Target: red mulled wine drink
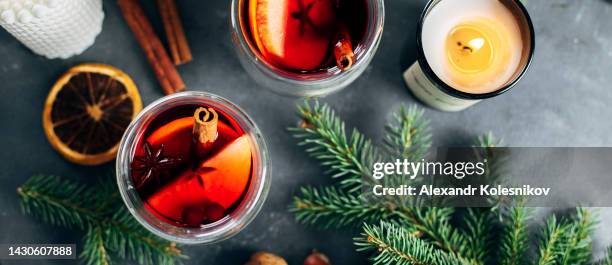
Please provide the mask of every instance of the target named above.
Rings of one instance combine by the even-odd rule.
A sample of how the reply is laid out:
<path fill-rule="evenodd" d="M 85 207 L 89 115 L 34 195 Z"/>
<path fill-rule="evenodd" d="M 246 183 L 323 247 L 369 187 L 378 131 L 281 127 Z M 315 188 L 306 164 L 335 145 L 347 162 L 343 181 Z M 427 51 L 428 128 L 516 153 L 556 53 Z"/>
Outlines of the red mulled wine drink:
<path fill-rule="evenodd" d="M 353 64 L 357 57 L 354 53 L 364 51 L 363 47 L 359 47 L 365 34 L 368 21 L 368 9 L 366 0 L 249 0 L 245 3 L 248 14 L 251 39 L 265 59 L 272 64 L 290 71 L 301 72 L 311 72 L 326 71 L 336 66 L 343 71 L 348 70 Z"/>
<path fill-rule="evenodd" d="M 269 170 L 270 164 L 264 138 L 251 118 L 240 108 L 226 99 L 209 93 L 190 91 L 166 96 L 148 105 L 131 123 L 124 134 L 118 151 L 116 167 L 118 187 L 123 200 L 133 216 L 144 228 L 165 239 L 186 244 L 200 244 L 219 242 L 236 234 L 246 227 L 257 215 L 266 199 L 271 183 Z"/>
<path fill-rule="evenodd" d="M 240 62 L 248 74 L 260 85 L 281 94 L 304 97 L 323 96 L 340 90 L 351 84 L 365 71 L 375 55 L 382 37 L 384 22 L 384 0 L 231 0 L 231 14 L 230 18 L 233 42 Z"/>
<path fill-rule="evenodd" d="M 131 164 L 132 180 L 147 210 L 159 218 L 177 226 L 197 227 L 218 221 L 230 213 L 241 200 L 250 183 L 252 168 L 251 142 L 238 123 L 222 111 L 208 105 L 186 105 L 172 108 L 161 113 L 146 127 L 145 132 L 138 141 L 134 157 Z"/>

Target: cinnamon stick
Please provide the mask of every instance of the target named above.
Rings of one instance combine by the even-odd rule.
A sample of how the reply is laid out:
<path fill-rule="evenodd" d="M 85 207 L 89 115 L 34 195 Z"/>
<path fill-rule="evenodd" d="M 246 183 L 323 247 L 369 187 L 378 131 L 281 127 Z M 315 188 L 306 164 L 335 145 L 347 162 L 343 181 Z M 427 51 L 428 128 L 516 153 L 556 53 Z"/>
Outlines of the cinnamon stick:
<path fill-rule="evenodd" d="M 159 38 L 155 33 L 142 8 L 138 0 L 118 0 L 118 4 L 128 25 L 131 29 L 144 52 L 161 86 L 166 94 L 170 94 L 185 90 L 185 85 L 182 79 L 174 65 L 170 59 Z"/>
<path fill-rule="evenodd" d="M 353 65 L 354 61 L 354 55 L 352 42 L 349 29 L 344 25 L 340 25 L 335 42 L 334 49 L 334 55 L 336 64 L 340 69 L 341 71 L 345 71 L 349 69 Z"/>
<path fill-rule="evenodd" d="M 177 7 L 175 0 L 157 0 L 158 7 L 163 23 L 171 56 L 175 65 L 178 65 L 186 63 L 192 60 L 192 54 L 187 41 Z"/>
<path fill-rule="evenodd" d="M 218 119 L 218 115 L 213 108 L 209 108 L 199 107 L 194 113 L 194 118 L 193 135 L 196 148 L 195 149 L 197 155 L 202 156 L 206 154 L 210 150 L 216 139 L 218 134 L 217 129 Z"/>

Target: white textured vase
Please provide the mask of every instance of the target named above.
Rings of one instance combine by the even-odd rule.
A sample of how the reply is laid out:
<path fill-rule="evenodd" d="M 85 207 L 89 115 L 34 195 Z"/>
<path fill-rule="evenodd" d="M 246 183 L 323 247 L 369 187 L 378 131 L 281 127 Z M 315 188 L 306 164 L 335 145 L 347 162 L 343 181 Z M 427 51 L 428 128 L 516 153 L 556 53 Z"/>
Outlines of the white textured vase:
<path fill-rule="evenodd" d="M 56 58 L 67 58 L 81 53 L 93 44 L 96 37 L 101 32 L 104 15 L 102 7 L 102 0 L 0 0 L 0 25 L 27 47 L 36 53 L 51 59 Z"/>

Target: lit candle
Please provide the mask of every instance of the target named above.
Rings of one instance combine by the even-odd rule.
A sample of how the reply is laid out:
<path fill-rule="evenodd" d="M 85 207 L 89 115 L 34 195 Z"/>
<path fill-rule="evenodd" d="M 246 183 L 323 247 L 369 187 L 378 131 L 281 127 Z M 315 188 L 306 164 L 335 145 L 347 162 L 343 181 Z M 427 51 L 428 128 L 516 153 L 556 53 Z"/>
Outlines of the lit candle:
<path fill-rule="evenodd" d="M 531 60 L 534 47 L 534 33 L 530 18 L 523 5 L 517 0 L 432 0 L 426 7 L 420 22 L 418 34 L 419 57 L 417 62 L 404 73 L 404 79 L 415 96 L 428 105 L 443 111 L 457 111 L 462 110 L 485 98 L 496 96 L 510 89 L 524 74 Z"/>

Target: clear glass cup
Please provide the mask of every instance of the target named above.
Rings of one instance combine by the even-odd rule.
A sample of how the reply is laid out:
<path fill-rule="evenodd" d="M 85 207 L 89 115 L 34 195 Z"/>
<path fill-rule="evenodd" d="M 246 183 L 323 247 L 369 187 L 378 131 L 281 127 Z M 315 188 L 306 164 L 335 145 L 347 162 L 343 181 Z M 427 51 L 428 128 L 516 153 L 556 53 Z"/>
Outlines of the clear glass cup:
<path fill-rule="evenodd" d="M 256 216 L 261 209 L 267 196 L 271 184 L 269 156 L 264 139 L 256 125 L 248 115 L 240 108 L 226 99 L 209 93 L 189 91 L 175 94 L 164 97 L 150 104 L 134 119 L 127 129 L 120 144 L 116 162 L 117 181 L 120 193 L 124 202 L 131 213 L 138 222 L 154 234 L 168 240 L 185 244 L 203 244 L 219 242 L 236 234 L 246 227 Z M 135 153 L 138 140 L 142 138 L 147 126 L 160 114 L 175 107 L 194 104 L 210 106 L 220 111 L 235 120 L 249 138 L 251 145 L 253 164 L 251 180 L 247 190 L 239 205 L 228 215 L 216 222 L 204 225 L 198 228 L 188 227 L 178 227 L 156 217 L 146 209 L 140 196 L 133 184 L 130 167 Z"/>
<path fill-rule="evenodd" d="M 384 0 L 366 0 L 368 17 L 364 36 L 360 43 L 354 48 L 355 62 L 353 66 L 345 71 L 341 71 L 337 66 L 324 71 L 309 73 L 299 73 L 277 67 L 267 62 L 249 36 L 250 32 L 247 11 L 245 7 L 246 0 L 232 0 L 231 7 L 231 19 L 232 37 L 240 62 L 252 78 L 261 85 L 270 89 L 280 94 L 294 96 L 319 96 L 338 91 L 349 85 L 364 72 L 374 56 L 382 37 L 385 16 L 384 5 Z"/>

